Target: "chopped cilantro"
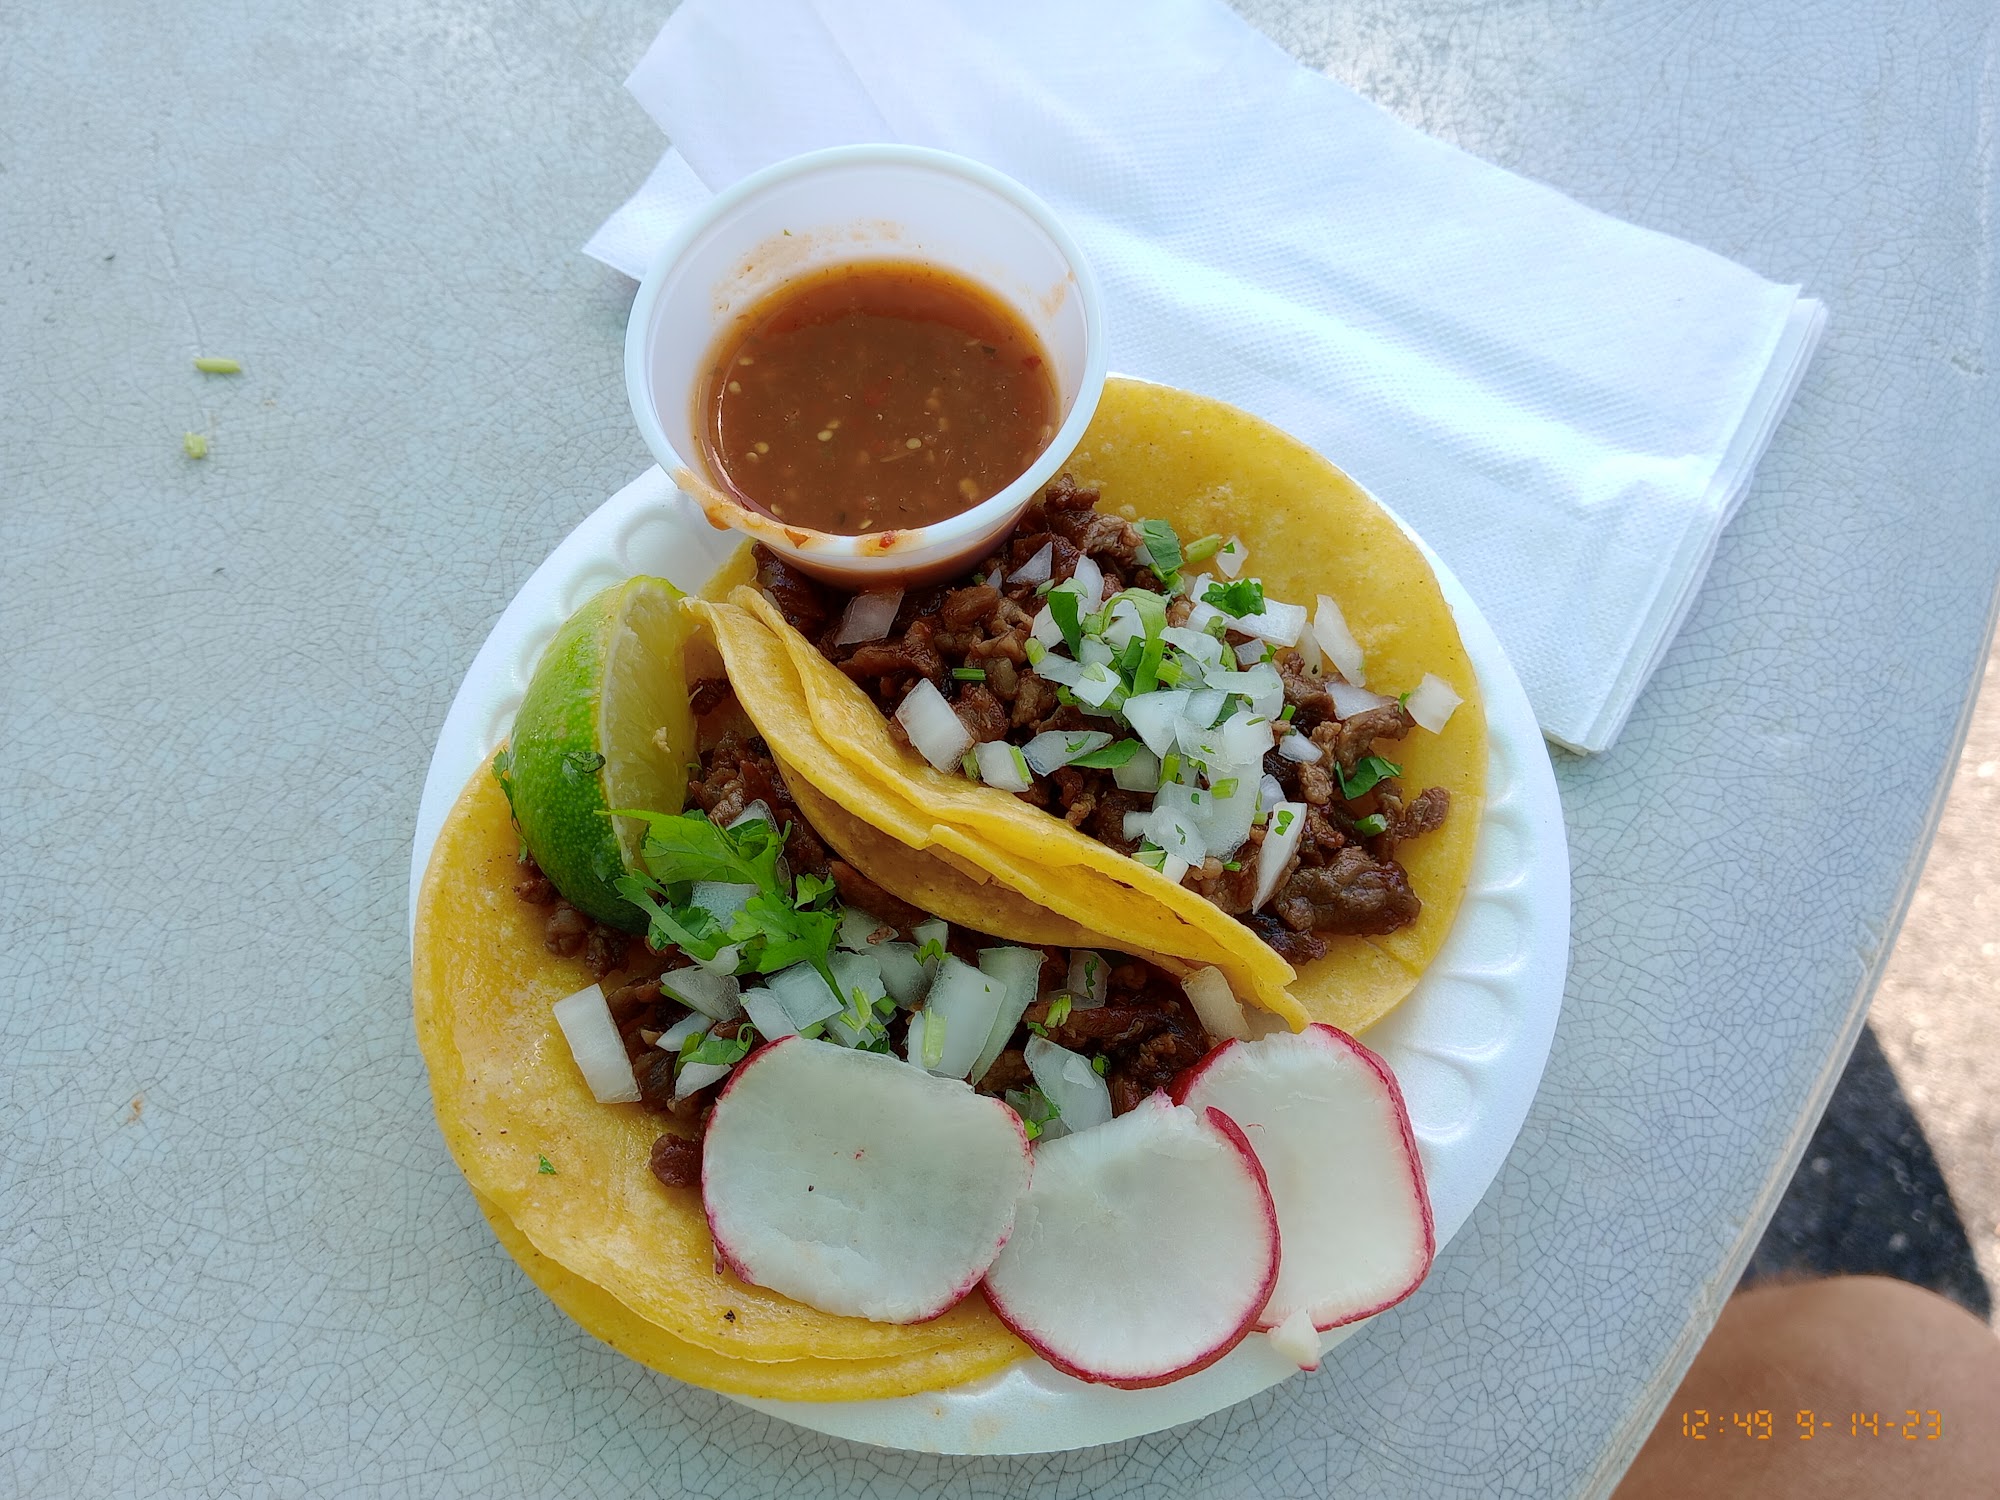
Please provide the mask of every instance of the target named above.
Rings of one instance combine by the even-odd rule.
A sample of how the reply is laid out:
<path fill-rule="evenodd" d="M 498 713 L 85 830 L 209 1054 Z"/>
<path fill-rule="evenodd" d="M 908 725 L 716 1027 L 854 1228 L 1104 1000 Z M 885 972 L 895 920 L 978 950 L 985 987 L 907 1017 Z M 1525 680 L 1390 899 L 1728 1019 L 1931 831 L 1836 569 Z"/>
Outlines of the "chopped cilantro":
<path fill-rule="evenodd" d="M 967 750 L 961 758 L 961 770 L 966 778 L 977 781 L 981 779 L 976 753 L 972 750 Z"/>
<path fill-rule="evenodd" d="M 1045 1024 L 1030 1020 L 1024 1022 L 1026 1029 L 1037 1036 L 1047 1040 L 1048 1033 Z"/>
<path fill-rule="evenodd" d="M 1408 690 L 1396 696 L 1399 706 L 1407 710 L 1407 704 L 1413 690 Z"/>
<path fill-rule="evenodd" d="M 1114 769 L 1128 763 L 1142 746 L 1138 739 L 1124 739 L 1068 761 L 1070 765 L 1087 768 Z"/>
<path fill-rule="evenodd" d="M 1211 789 L 1214 795 L 1219 798 L 1228 798 L 1235 794 L 1239 785 L 1238 778 L 1227 778 L 1213 784 Z"/>
<path fill-rule="evenodd" d="M 1093 1071 L 1101 1077 L 1106 1073 L 1107 1059 L 1103 1054 L 1091 1057 L 1090 1061 Z"/>
<path fill-rule="evenodd" d="M 1198 564 L 1208 560 L 1223 549 L 1223 540 L 1219 533 L 1205 536 L 1187 544 L 1183 550 L 1183 565 Z"/>
<path fill-rule="evenodd" d="M 732 1066 L 748 1054 L 757 1037 L 753 1027 L 743 1025 L 734 1038 L 720 1038 L 707 1031 L 692 1034 L 683 1044 L 680 1055 L 680 1064 L 683 1068 L 691 1064 Z"/>
<path fill-rule="evenodd" d="M 1072 1010 L 1072 998 L 1066 994 L 1058 994 L 1050 1003 L 1045 1024 L 1052 1027 L 1059 1027 L 1065 1023 Z"/>
<path fill-rule="evenodd" d="M 1276 810 L 1276 816 L 1272 831 L 1281 836 L 1288 832 L 1297 815 L 1295 809 L 1285 808 Z"/>
<path fill-rule="evenodd" d="M 1035 597 L 1040 598 L 1044 597 L 1050 593 L 1054 586 L 1054 580 L 1044 580 L 1035 587 Z"/>
<path fill-rule="evenodd" d="M 1342 797 L 1347 800 L 1360 797 L 1376 787 L 1383 779 L 1401 776 L 1401 768 L 1379 756 L 1372 754 L 1361 759 L 1352 773 L 1343 771 L 1336 759 L 1332 768 L 1339 784 Z"/>
<path fill-rule="evenodd" d="M 1387 816 L 1379 812 L 1355 820 L 1354 828 L 1362 837 L 1375 837 L 1386 831 L 1388 824 Z"/>
<path fill-rule="evenodd" d="M 1160 778 L 1162 784 L 1176 780 L 1180 767 L 1180 756 L 1174 752 L 1168 752 L 1162 759 Z"/>
<path fill-rule="evenodd" d="M 1048 606 L 1066 645 L 1073 656 L 1080 648 L 1082 637 L 1080 596 L 1073 589 L 1064 588 L 1052 592 L 1048 597 Z"/>
<path fill-rule="evenodd" d="M 1147 519 L 1139 523 L 1143 549 L 1164 586 L 1172 590 L 1178 585 L 1183 553 L 1177 534 L 1172 526 L 1163 520 Z"/>
<path fill-rule="evenodd" d="M 1223 867 L 1225 871 L 1234 872 L 1240 871 L 1243 868 L 1241 862 L 1234 859 L 1224 862 Z"/>
<path fill-rule="evenodd" d="M 916 956 L 919 962 L 940 961 L 945 954 L 945 945 L 942 939 L 933 937 L 924 942 L 918 949 Z"/>
<path fill-rule="evenodd" d="M 1165 857 L 1165 849 L 1145 843 L 1132 857 L 1135 861 L 1155 870 L 1162 869 Z"/>
<path fill-rule="evenodd" d="M 1265 600 L 1261 581 L 1254 578 L 1244 578 L 1225 583 L 1211 583 L 1203 596 L 1204 601 L 1232 616 L 1241 617 L 1259 614 L 1263 611 Z"/>
<path fill-rule="evenodd" d="M 553 1175 L 557 1174 L 557 1169 L 545 1155 L 539 1155 L 538 1161 L 537 1175 Z"/>
<path fill-rule="evenodd" d="M 972 667 L 956 667 L 952 669 L 952 677 L 957 680 L 971 682 L 983 682 L 987 680 L 987 673 L 985 669 Z"/>

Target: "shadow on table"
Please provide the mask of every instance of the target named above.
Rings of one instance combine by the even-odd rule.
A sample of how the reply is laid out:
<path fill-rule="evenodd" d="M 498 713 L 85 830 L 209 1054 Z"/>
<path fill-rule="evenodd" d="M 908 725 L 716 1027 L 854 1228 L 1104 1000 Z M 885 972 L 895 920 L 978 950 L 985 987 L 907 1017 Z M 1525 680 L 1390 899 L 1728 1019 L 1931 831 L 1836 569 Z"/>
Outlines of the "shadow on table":
<path fill-rule="evenodd" d="M 1772 1278 L 1845 1274 L 1882 1274 L 1932 1289 L 1986 1320 L 1992 1301 L 1942 1173 L 1871 1028 L 1866 1027 L 1795 1175 L 1742 1278 L 1744 1288 Z"/>

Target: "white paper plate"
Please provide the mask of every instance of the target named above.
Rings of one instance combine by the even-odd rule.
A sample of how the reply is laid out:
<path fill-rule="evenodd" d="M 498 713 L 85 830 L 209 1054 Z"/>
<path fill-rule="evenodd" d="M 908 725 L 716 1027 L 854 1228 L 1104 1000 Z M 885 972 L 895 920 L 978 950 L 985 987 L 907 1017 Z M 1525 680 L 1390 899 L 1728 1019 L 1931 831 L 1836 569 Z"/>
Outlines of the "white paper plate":
<path fill-rule="evenodd" d="M 1426 1170 L 1441 1250 L 1489 1187 L 1521 1126 L 1541 1077 L 1559 1011 L 1566 970 L 1570 903 L 1566 839 L 1548 755 L 1518 680 L 1486 623 L 1454 577 L 1431 557 L 1486 696 L 1490 746 L 1486 810 L 1468 892 L 1451 934 L 1414 994 L 1365 1037 L 1393 1068 L 1404 1090 Z M 506 736 L 538 656 L 564 620 L 597 590 L 636 573 L 664 576 L 684 589 L 696 590 L 736 545 L 736 535 L 711 530 L 695 506 L 654 467 L 609 499 L 571 533 L 530 577 L 482 645 L 450 708 L 429 769 L 418 816 L 410 876 L 410 928 L 423 873 L 439 829 L 466 781 Z M 1113 1442 L 1199 1419 L 1300 1372 L 1254 1334 L 1228 1357 L 1194 1376 L 1151 1390 L 1124 1391 L 1081 1383 L 1032 1358 L 979 1382 L 936 1393 L 884 1400 L 824 1404 L 736 1397 L 743 1404 L 826 1434 L 905 1450 L 979 1454 L 1053 1451 Z M 1351 1327 L 1323 1336 L 1329 1350 L 1353 1331 Z"/>

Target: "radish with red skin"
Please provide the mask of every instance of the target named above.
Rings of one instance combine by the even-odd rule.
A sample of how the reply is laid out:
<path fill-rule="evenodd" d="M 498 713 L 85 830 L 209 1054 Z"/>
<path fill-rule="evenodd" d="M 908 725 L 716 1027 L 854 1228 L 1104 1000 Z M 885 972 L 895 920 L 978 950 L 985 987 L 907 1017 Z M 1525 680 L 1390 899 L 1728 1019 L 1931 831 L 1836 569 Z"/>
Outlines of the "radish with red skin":
<path fill-rule="evenodd" d="M 1020 1206 L 1014 1234 L 986 1275 L 986 1294 L 997 1315 L 1052 1366 L 1079 1379 L 1131 1389 L 1162 1385 L 1205 1368 L 1239 1344 L 1266 1305 L 1280 1265 L 1278 1225 L 1264 1173 L 1242 1132 L 1222 1111 L 1184 1109 L 1157 1092 L 1108 1123 L 1037 1146 L 1034 1180 Z"/>
<path fill-rule="evenodd" d="M 1284 1327 L 1302 1310 L 1320 1332 L 1370 1316 L 1406 1298 L 1426 1275 L 1435 1253 L 1435 1226 L 1409 1117 L 1393 1073 L 1378 1056 L 1347 1034 L 1320 1022 L 1296 1034 L 1286 1032 L 1221 1045 L 1175 1083 L 1174 1096 L 1186 1105 L 1223 1110 L 1242 1127 L 1266 1171 L 1283 1239 L 1284 1258 L 1273 1294 L 1257 1325 L 1266 1330 Z"/>
<path fill-rule="evenodd" d="M 718 1256 L 737 1276 L 825 1311 L 894 1323 L 917 1323 L 944 1313 L 977 1285 L 1007 1240 L 1031 1174 L 1031 1156 L 1019 1119 L 1002 1101 L 978 1095 L 963 1081 L 936 1077 L 892 1057 L 792 1036 L 768 1043 L 741 1062 L 715 1104 L 703 1145 L 702 1202 Z"/>

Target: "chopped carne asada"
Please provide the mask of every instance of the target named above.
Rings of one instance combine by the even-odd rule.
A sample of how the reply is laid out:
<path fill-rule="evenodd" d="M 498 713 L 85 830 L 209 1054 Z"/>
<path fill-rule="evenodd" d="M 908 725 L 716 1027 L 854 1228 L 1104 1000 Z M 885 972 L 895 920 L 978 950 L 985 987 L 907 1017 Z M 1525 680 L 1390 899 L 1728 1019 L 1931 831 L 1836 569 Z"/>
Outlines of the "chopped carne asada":
<path fill-rule="evenodd" d="M 848 597 L 757 548 L 757 583 L 788 621 L 876 702 L 897 735 L 942 768 L 973 774 L 1157 869 L 1247 924 L 1293 965 L 1324 956 L 1329 936 L 1387 934 L 1415 922 L 1423 907 L 1396 855 L 1399 844 L 1437 830 L 1450 813 L 1450 793 L 1436 786 L 1407 795 L 1388 752 L 1418 726 L 1400 701 L 1351 687 L 1321 651 L 1300 607 L 1266 599 L 1256 578 L 1183 578 L 1182 569 L 1219 551 L 1219 537 L 1183 546 L 1161 522 L 1135 523 L 1096 508 L 1099 496 L 1063 474 L 1027 509 L 1014 535 L 964 580 L 905 591 L 881 639 L 842 641 Z M 920 683 L 941 693 L 959 724 L 898 715 Z M 1002 741 L 1017 751 L 1012 759 L 980 749 Z"/>
<path fill-rule="evenodd" d="M 515 894 L 530 905 L 554 908 L 547 921 L 549 949 L 569 957 L 583 952 L 606 985 L 605 1002 L 626 1052 L 643 1107 L 674 1122 L 652 1145 L 648 1168 L 666 1188 L 699 1188 L 703 1135 L 726 1073 L 700 1083 L 687 1067 L 705 1056 L 744 1055 L 762 1038 L 738 998 L 730 1019 L 714 1020 L 675 995 L 712 992 L 714 955 L 692 954 L 654 930 L 643 943 L 590 921 L 558 898 L 542 872 L 524 854 Z M 1175 978 L 1141 961 L 1006 945 L 1039 956 L 1016 1023 L 973 1086 L 1020 1109 L 1032 1133 L 1061 1131 L 1060 1116 L 1039 1089 L 1025 1052 L 1034 1037 L 1083 1056 L 1103 1081 L 1111 1114 L 1122 1114 L 1205 1055 L 1213 1045 Z M 975 975 L 1000 941 L 947 926 L 895 897 L 830 851 L 801 815 L 764 741 L 728 731 L 704 754 L 689 783 L 688 799 L 711 829 L 767 813 L 783 837 L 781 866 L 793 881 L 819 882 L 838 895 L 843 952 L 828 955 L 833 965 L 873 947 L 885 965 L 896 952 L 934 972 L 947 956 Z M 875 1032 L 859 1044 L 906 1055 L 927 1001 L 919 992 L 910 1006 L 878 996 L 864 1014 Z M 852 1045 L 829 1018 L 797 1029 Z M 1097 983 L 1074 995 L 1065 988 L 1083 960 Z M 753 988 L 758 975 L 746 971 L 734 997 Z"/>

